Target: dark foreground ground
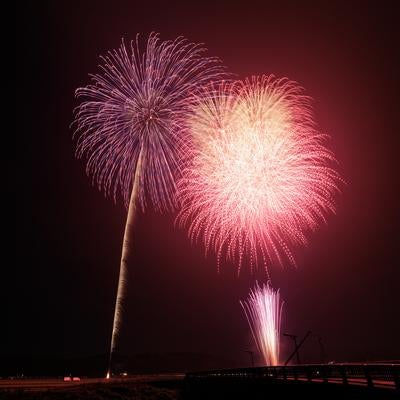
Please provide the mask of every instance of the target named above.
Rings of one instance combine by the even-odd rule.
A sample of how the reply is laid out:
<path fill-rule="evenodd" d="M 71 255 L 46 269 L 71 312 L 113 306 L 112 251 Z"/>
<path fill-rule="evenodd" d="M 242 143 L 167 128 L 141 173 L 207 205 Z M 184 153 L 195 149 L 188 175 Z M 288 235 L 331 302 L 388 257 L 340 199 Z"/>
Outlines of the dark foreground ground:
<path fill-rule="evenodd" d="M 265 400 L 276 397 L 285 398 L 330 399 L 348 400 L 367 399 L 400 399 L 399 393 L 394 390 L 380 389 L 373 390 L 362 387 L 333 384 L 303 383 L 240 382 L 236 381 L 224 382 L 186 382 L 180 374 L 166 376 L 148 375 L 108 381 L 101 379 L 89 379 L 76 383 L 65 384 L 60 380 L 24 380 L 24 385 L 17 381 L 0 381 L 0 399 L 21 400 L 73 400 L 82 399 L 105 400 L 150 400 L 154 399 L 169 400 L 233 399 L 261 399 Z"/>
<path fill-rule="evenodd" d="M 179 399 L 182 388 L 182 380 L 185 375 L 177 374 L 172 375 L 151 375 L 139 376 L 128 378 L 108 380 L 102 379 L 83 379 L 79 382 L 65 382 L 61 379 L 35 379 L 13 380 L 4 380 L 0 381 L 0 399 L 20 400 L 72 400 L 83 399 L 106 400 L 112 399 L 125 400 L 150 400 L 154 399 L 169 400 Z"/>

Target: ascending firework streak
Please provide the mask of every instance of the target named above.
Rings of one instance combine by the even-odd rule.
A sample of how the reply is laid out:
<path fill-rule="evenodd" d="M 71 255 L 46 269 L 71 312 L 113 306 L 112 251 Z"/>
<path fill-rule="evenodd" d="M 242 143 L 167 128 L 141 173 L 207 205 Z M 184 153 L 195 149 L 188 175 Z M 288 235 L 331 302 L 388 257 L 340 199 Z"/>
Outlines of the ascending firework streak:
<path fill-rule="evenodd" d="M 218 266 L 223 253 L 229 259 L 237 262 L 239 272 L 243 258 L 247 255 L 251 268 L 263 262 L 265 269 L 275 261 L 283 265 L 284 256 L 295 266 L 295 261 L 290 249 L 292 245 L 307 243 L 307 231 L 315 230 L 325 220 L 327 213 L 335 211 L 334 196 L 338 190 L 339 176 L 334 168 L 336 162 L 333 155 L 325 146 L 327 136 L 318 131 L 312 115 L 311 100 L 295 82 L 270 76 L 262 76 L 235 82 L 213 85 L 198 96 L 187 125 L 193 135 L 193 145 L 187 158 L 183 176 L 178 185 L 182 208 L 178 216 L 179 224 L 189 227 L 189 235 L 193 241 L 202 239 L 207 251 L 213 249 L 218 255 Z"/>
<path fill-rule="evenodd" d="M 86 98 L 77 109 L 76 114 L 77 156 L 87 158 L 87 172 L 99 188 L 115 199 L 120 194 L 128 210 L 123 242 L 110 352 L 110 367 L 121 320 L 121 309 L 126 286 L 127 263 L 131 244 L 131 230 L 138 203 L 145 209 L 147 197 L 158 212 L 174 209 L 176 203 L 175 194 L 175 179 L 180 170 L 179 155 L 184 149 L 184 128 L 181 123 L 188 111 L 188 97 L 202 85 L 222 76 L 223 70 L 216 58 L 203 58 L 204 48 L 180 38 L 173 41 L 160 42 L 156 34 L 150 34 L 144 52 L 139 49 L 138 37 L 127 50 L 123 41 L 119 49 L 109 52 L 107 56 L 102 57 L 101 74 L 92 75 L 93 84 L 76 90 L 76 96 Z"/>
<path fill-rule="evenodd" d="M 279 290 L 275 291 L 269 283 L 259 286 L 258 281 L 255 286 L 251 291 L 247 301 L 241 301 L 240 303 L 243 309 L 250 327 L 252 335 L 258 349 L 261 354 L 266 365 L 274 366 L 279 364 L 280 338 L 280 332 L 282 313 L 284 303 L 280 298 Z"/>

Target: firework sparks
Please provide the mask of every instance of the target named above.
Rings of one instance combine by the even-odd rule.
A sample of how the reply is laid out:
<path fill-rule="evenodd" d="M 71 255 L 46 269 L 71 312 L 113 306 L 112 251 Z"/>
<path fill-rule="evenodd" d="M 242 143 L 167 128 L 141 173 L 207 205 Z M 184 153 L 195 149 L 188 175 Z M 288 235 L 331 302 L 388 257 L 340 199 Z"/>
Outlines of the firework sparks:
<path fill-rule="evenodd" d="M 221 75 L 222 69 L 216 58 L 202 57 L 205 50 L 202 46 L 191 43 L 182 38 L 171 41 L 160 42 L 157 34 L 151 34 L 144 52 L 140 51 L 139 41 L 132 42 L 128 50 L 123 41 L 119 49 L 109 52 L 107 56 L 102 57 L 101 74 L 91 75 L 94 84 L 76 90 L 76 95 L 85 99 L 77 109 L 75 121 L 77 125 L 77 157 L 87 159 L 87 174 L 91 175 L 98 188 L 116 200 L 119 192 L 128 208 L 135 174 L 141 154 L 141 167 L 139 175 L 138 200 L 144 210 L 147 197 L 158 211 L 174 209 L 175 178 L 179 168 L 177 157 L 182 145 L 182 120 L 187 113 L 188 105 L 188 94 L 193 92 L 200 86 Z"/>
<path fill-rule="evenodd" d="M 290 247 L 295 244 L 307 243 L 306 233 L 316 229 L 325 219 L 327 214 L 335 210 L 334 199 L 340 177 L 333 167 L 335 160 L 333 154 L 324 146 L 327 136 L 319 133 L 313 119 L 310 99 L 296 83 L 285 79 L 277 79 L 272 76 L 261 76 L 239 82 L 224 83 L 212 86 L 198 96 L 188 123 L 193 139 L 193 145 L 178 188 L 182 205 L 177 222 L 189 228 L 189 236 L 194 240 L 203 239 L 207 253 L 212 248 L 218 255 L 218 264 L 222 254 L 237 263 L 240 269 L 244 255 L 248 256 L 251 268 L 262 261 L 266 269 L 275 259 L 283 265 L 285 255 L 291 263 L 295 264 Z"/>
<path fill-rule="evenodd" d="M 279 290 L 275 291 L 268 283 L 261 286 L 257 283 L 250 293 L 247 301 L 240 302 L 246 316 L 254 340 L 258 349 L 261 354 L 266 365 L 274 366 L 279 364 L 280 338 L 280 332 L 282 312 L 284 303 L 280 298 Z"/>
<path fill-rule="evenodd" d="M 148 199 L 157 211 L 172 210 L 176 205 L 176 177 L 180 170 L 179 155 L 185 147 L 183 138 L 185 131 L 182 122 L 188 111 L 189 103 L 188 98 L 204 84 L 223 76 L 223 69 L 216 58 L 203 57 L 205 50 L 201 45 L 190 43 L 182 38 L 171 41 L 160 42 L 157 34 L 151 34 L 142 52 L 137 38 L 127 49 L 123 41 L 119 49 L 109 52 L 107 56 L 102 57 L 101 73 L 92 75 L 93 84 L 76 90 L 76 96 L 85 98 L 77 109 L 75 118 L 77 143 L 76 156 L 87 160 L 87 172 L 100 189 L 113 198 L 122 197 L 128 212 L 124 235 L 111 344 L 110 359 L 115 347 L 121 319 L 121 308 L 126 286 L 127 261 L 131 245 L 131 229 L 138 204 L 144 211 Z"/>

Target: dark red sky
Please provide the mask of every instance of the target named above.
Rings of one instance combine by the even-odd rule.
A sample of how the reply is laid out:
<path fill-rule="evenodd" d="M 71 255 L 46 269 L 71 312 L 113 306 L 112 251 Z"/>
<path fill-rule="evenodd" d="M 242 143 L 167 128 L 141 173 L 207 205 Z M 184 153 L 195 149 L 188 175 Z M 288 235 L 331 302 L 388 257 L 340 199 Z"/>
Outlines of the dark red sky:
<path fill-rule="evenodd" d="M 364 2 L 313 2 L 294 7 L 295 2 L 214 1 L 210 2 L 98 1 L 32 2 L 17 9 L 16 61 L 17 71 L 16 150 L 17 226 L 15 262 L 3 263 L 6 304 L 10 319 L 5 324 L 6 338 L 2 352 L 9 355 L 83 355 L 108 351 L 125 213 L 122 204 L 115 205 L 90 185 L 82 163 L 74 158 L 71 124 L 75 88 L 88 83 L 88 73 L 97 71 L 98 56 L 119 45 L 121 38 L 132 39 L 138 33 L 160 32 L 163 39 L 172 39 L 181 34 L 194 42 L 205 42 L 210 54 L 219 56 L 230 70 L 242 78 L 253 74 L 272 73 L 298 80 L 315 100 L 315 111 L 320 128 L 332 136 L 330 145 L 340 163 L 340 170 L 347 183 L 339 200 L 337 215 L 329 217 L 329 224 L 310 237 L 310 246 L 297 250 L 298 270 L 274 268 L 272 274 L 274 287 L 280 287 L 286 302 L 283 330 L 301 335 L 309 329 L 323 337 L 329 360 L 400 359 L 399 281 L 399 130 L 398 125 L 399 49 L 398 32 L 399 14 L 388 2 L 380 7 Z M 240 361 L 250 342 L 248 330 L 239 305 L 256 277 L 245 272 L 238 279 L 229 263 L 218 276 L 214 256 L 204 260 L 201 247 L 191 245 L 184 232 L 173 227 L 173 215 L 160 216 L 150 212 L 140 216 L 136 228 L 136 245 L 132 262 L 120 349 L 123 353 L 192 351 L 219 354 Z M 317 361 L 318 347 L 314 339 L 304 351 L 304 358 Z M 283 339 L 283 352 L 287 355 L 291 344 Z"/>

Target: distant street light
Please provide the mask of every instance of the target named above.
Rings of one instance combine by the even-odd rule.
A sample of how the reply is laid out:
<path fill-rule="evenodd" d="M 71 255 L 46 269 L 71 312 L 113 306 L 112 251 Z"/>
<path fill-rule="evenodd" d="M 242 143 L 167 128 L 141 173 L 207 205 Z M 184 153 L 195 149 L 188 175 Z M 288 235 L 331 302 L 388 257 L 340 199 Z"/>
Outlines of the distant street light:
<path fill-rule="evenodd" d="M 311 334 L 312 333 L 311 331 L 307 331 L 307 332 L 303 338 L 301 340 L 296 346 L 294 351 L 292 353 L 288 358 L 284 364 L 286 366 L 290 361 L 295 354 L 297 355 L 297 359 L 299 363 L 299 355 L 298 353 L 300 348 Z M 295 337 L 295 335 L 285 334 L 284 335 L 291 337 Z M 297 343 L 296 339 L 295 342 L 296 343 Z"/>
<path fill-rule="evenodd" d="M 283 333 L 283 337 L 284 336 L 291 338 L 294 342 L 294 346 L 296 354 L 297 364 L 301 364 L 298 350 L 297 339 L 297 335 L 285 333 Z"/>

